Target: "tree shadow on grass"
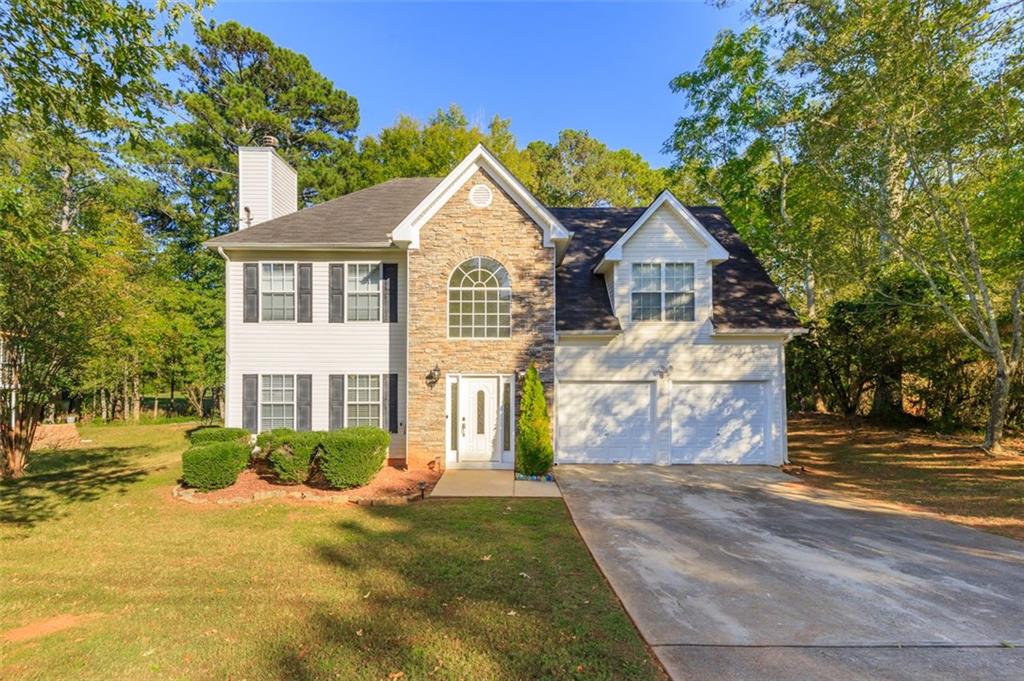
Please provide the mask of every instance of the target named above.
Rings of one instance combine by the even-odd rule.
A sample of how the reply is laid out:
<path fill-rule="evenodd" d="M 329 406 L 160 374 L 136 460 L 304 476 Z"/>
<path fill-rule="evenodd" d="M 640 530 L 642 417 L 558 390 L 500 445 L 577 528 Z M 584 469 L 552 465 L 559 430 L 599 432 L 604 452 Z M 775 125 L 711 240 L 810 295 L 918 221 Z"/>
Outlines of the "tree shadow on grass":
<path fill-rule="evenodd" d="M 402 671 L 402 678 L 570 679 L 575 678 L 641 679 L 664 678 L 613 593 L 598 572 L 559 502 L 492 499 L 450 502 L 436 500 L 399 509 L 368 509 L 368 519 L 345 520 L 336 524 L 337 537 L 316 546 L 316 558 L 332 568 L 336 587 L 345 597 L 329 606 L 324 602 L 307 613 L 307 630 L 312 636 L 300 644 L 282 640 L 275 649 L 279 675 L 289 678 L 385 678 Z"/>
<path fill-rule="evenodd" d="M 35 454 L 30 462 L 31 467 L 24 478 L 0 481 L 0 526 L 30 528 L 40 522 L 57 518 L 67 513 L 74 504 L 90 502 L 113 493 L 123 493 L 128 486 L 146 476 L 149 471 L 131 463 L 139 450 L 131 447 L 115 448 L 106 447 L 101 449 L 54 450 Z"/>

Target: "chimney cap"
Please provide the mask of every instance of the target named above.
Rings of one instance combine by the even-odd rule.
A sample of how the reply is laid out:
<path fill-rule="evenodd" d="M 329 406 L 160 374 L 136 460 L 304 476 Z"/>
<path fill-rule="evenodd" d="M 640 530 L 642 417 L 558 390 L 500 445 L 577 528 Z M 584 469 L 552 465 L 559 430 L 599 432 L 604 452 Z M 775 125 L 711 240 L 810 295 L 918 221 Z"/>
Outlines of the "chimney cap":
<path fill-rule="evenodd" d="M 268 134 L 263 136 L 262 141 L 262 146 L 274 148 L 279 148 L 279 143 L 278 139 L 274 136 Z"/>

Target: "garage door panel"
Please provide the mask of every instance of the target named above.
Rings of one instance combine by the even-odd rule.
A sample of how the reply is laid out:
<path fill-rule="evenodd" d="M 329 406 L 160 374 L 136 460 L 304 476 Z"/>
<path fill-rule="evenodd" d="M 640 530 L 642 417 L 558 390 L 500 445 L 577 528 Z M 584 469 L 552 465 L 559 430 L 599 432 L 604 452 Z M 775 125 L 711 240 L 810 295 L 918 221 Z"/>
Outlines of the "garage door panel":
<path fill-rule="evenodd" d="M 652 383 L 565 382 L 558 386 L 558 457 L 560 461 L 599 462 L 652 462 L 654 454 L 652 427 Z"/>
<path fill-rule="evenodd" d="M 672 418 L 672 459 L 674 463 L 763 463 L 766 453 L 766 387 L 764 382 L 678 383 L 673 383 Z"/>

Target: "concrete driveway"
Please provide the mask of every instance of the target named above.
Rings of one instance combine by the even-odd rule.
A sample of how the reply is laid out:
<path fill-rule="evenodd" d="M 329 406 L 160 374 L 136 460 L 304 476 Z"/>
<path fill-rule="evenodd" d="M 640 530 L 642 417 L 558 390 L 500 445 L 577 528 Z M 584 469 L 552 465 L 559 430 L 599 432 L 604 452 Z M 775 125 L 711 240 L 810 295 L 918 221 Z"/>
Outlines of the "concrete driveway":
<path fill-rule="evenodd" d="M 775 469 L 758 467 L 559 465 L 555 474 L 568 507 L 586 543 L 642 633 L 674 679 L 828 680 L 1024 679 L 1024 643 L 1024 544 L 892 507 L 814 490 Z"/>

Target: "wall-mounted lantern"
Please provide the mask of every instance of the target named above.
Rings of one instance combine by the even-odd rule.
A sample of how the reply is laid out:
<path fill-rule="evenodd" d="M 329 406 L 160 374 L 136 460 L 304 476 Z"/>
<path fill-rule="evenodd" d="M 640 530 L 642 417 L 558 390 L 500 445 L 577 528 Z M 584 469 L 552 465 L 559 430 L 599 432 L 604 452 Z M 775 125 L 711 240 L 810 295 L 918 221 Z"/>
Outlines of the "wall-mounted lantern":
<path fill-rule="evenodd" d="M 441 371 L 438 365 L 436 364 L 426 375 L 426 381 L 429 387 L 434 387 L 438 383 L 441 377 Z"/>

